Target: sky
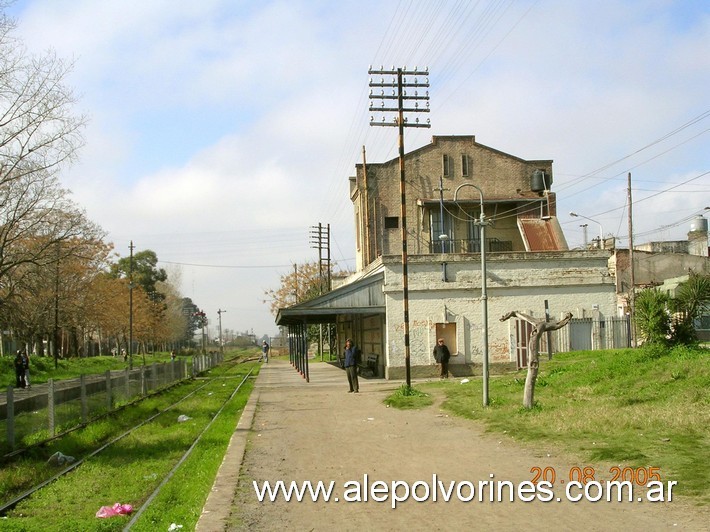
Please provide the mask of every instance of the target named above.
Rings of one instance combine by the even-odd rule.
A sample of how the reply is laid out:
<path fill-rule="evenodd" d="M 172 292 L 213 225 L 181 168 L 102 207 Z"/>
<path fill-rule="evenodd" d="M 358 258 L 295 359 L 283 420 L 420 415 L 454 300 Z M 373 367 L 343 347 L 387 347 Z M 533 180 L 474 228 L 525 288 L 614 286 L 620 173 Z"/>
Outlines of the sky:
<path fill-rule="evenodd" d="M 704 0 L 598 0 L 480 0 L 476 2 L 444 0 L 293 0 L 271 1 L 223 0 L 17 0 L 5 10 L 18 24 L 16 33 L 33 55 L 52 50 L 75 66 L 66 81 L 77 97 L 76 112 L 90 118 L 77 163 L 62 170 L 61 180 L 90 219 L 103 227 L 119 255 L 128 257 L 131 240 L 137 251 L 152 249 L 180 290 L 208 315 L 213 336 L 221 312 L 222 329 L 272 335 L 278 333 L 265 291 L 280 287 L 280 277 L 293 271 L 293 265 L 319 260 L 309 236 L 312 226 L 331 224 L 331 256 L 338 270 L 354 270 L 355 230 L 348 181 L 366 148 L 368 162 L 383 162 L 397 157 L 397 129 L 369 126 L 369 66 L 429 68 L 431 128 L 410 128 L 404 133 L 407 153 L 429 143 L 433 135 L 475 135 L 477 142 L 524 159 L 553 160 L 553 191 L 557 193 L 558 215 L 570 247 L 582 247 L 586 222 L 589 240 L 601 233 L 615 236 L 619 247 L 628 247 L 627 173 L 632 173 L 634 243 L 685 239 L 692 221 L 710 206 L 710 4 Z"/>

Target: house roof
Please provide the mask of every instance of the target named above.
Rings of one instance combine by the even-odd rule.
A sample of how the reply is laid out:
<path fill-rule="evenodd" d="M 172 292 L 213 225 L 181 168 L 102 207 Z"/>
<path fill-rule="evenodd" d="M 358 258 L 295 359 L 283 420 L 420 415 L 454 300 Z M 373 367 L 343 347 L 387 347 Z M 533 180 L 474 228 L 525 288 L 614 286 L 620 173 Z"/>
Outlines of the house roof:
<path fill-rule="evenodd" d="M 385 314 L 385 303 L 383 291 L 384 271 L 379 271 L 337 288 L 328 293 L 308 301 L 290 307 L 279 309 L 276 319 L 276 325 L 283 325 L 330 323 L 335 322 L 338 315 L 357 314 Z"/>

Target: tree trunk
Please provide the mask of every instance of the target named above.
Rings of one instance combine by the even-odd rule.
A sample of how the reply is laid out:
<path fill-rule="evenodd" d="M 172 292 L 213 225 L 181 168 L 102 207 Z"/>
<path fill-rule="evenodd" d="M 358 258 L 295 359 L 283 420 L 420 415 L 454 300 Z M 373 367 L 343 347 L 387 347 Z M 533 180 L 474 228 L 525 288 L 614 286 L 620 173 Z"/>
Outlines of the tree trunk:
<path fill-rule="evenodd" d="M 533 328 L 530 336 L 530 340 L 528 352 L 528 369 L 525 384 L 523 403 L 524 408 L 529 409 L 533 408 L 534 404 L 534 389 L 539 369 L 539 339 L 541 335 L 537 330 L 537 328 Z"/>
<path fill-rule="evenodd" d="M 528 371 L 525 384 L 523 403 L 524 408 L 529 409 L 533 408 L 534 404 L 534 390 L 539 368 L 539 349 L 540 339 L 543 333 L 559 329 L 565 326 L 572 319 L 572 314 L 568 312 L 563 319 L 558 322 L 548 322 L 544 319 L 537 319 L 522 313 L 516 311 L 512 311 L 502 316 L 499 321 L 505 321 L 513 317 L 526 321 L 534 326 L 530 335 L 528 353 Z"/>

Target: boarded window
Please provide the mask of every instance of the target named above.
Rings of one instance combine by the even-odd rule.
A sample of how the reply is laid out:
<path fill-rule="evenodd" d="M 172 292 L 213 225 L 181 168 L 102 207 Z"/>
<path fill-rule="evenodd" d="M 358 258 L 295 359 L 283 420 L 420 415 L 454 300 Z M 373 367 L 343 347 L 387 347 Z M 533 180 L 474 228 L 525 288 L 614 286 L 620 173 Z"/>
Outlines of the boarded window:
<path fill-rule="evenodd" d="M 468 155 L 466 154 L 462 154 L 461 157 L 462 177 L 468 177 L 469 175 L 469 162 Z"/>

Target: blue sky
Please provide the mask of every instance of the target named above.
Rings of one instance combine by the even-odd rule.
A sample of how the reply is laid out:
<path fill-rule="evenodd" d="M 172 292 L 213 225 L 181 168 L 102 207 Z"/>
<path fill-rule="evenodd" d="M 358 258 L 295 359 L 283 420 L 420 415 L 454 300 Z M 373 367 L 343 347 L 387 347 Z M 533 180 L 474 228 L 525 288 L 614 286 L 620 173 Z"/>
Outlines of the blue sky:
<path fill-rule="evenodd" d="M 68 82 L 79 98 L 76 110 L 90 117 L 79 162 L 63 173 L 64 184 L 125 257 L 131 239 L 138 249 L 153 249 L 183 290 L 217 324 L 217 309 L 223 309 L 223 327 L 272 335 L 277 330 L 264 299 L 264 291 L 279 286 L 279 276 L 290 272 L 293 264 L 318 259 L 308 240 L 309 227 L 320 223 L 332 225 L 332 256 L 342 267 L 354 267 L 354 229 L 347 184 L 365 145 L 371 163 L 397 156 L 395 129 L 368 126 L 368 65 L 425 66 L 430 68 L 432 128 L 407 130 L 406 151 L 428 144 L 432 135 L 474 134 L 478 142 L 525 159 L 552 159 L 559 216 L 571 247 L 582 245 L 581 221 L 567 215 L 571 210 L 600 222 L 605 234 L 619 236 L 619 246 L 627 245 L 626 174 L 633 175 L 635 242 L 685 238 L 692 217 L 710 205 L 710 4 L 703 1 L 608 1 L 484 0 L 472 2 L 410 0 L 372 1 L 179 1 L 23 0 L 7 9 L 18 22 L 17 33 L 33 53 L 51 49 L 76 64 Z M 590 239 L 599 228 L 590 223 Z"/>

